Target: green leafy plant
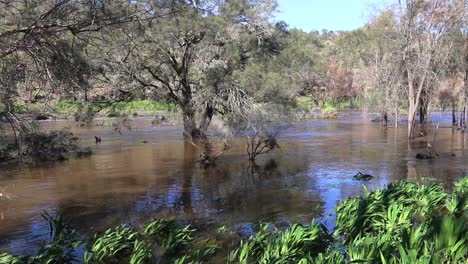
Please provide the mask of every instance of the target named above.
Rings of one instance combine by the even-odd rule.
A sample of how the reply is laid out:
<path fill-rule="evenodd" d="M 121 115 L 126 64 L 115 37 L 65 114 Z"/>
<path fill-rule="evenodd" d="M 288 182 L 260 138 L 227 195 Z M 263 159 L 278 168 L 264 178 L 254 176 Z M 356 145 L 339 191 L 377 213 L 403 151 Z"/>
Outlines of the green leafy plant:
<path fill-rule="evenodd" d="M 107 260 L 115 258 L 122 257 L 126 256 L 130 254 L 134 244 L 137 236 L 137 232 L 130 228 L 125 225 L 120 225 L 115 228 L 106 230 L 102 235 L 96 236 L 94 242 L 90 246 L 89 251 L 85 252 L 85 256 L 84 258 L 86 263 L 91 263 L 96 262 L 101 263 Z"/>

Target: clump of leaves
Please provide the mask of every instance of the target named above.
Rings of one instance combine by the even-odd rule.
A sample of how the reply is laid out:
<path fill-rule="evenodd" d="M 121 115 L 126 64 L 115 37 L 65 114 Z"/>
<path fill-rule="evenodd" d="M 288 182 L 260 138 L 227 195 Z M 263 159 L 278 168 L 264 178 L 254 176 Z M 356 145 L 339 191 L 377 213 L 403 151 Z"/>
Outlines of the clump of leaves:
<path fill-rule="evenodd" d="M 109 229 L 101 235 L 95 237 L 94 241 L 90 244 L 84 258 L 86 263 L 118 263 L 123 259 L 127 259 L 131 264 L 144 263 L 150 263 L 155 260 L 154 252 L 157 247 L 161 250 L 161 257 L 170 260 L 177 259 L 186 254 L 185 259 L 193 259 L 190 245 L 193 240 L 193 234 L 194 230 L 189 225 L 181 227 L 175 220 L 165 220 L 157 219 L 147 224 L 136 230 L 125 225 L 120 225 L 113 229 Z"/>
<path fill-rule="evenodd" d="M 27 263 L 27 261 L 28 257 L 21 257 L 15 256 L 11 254 L 7 253 L 3 253 L 1 254 L 0 255 L 0 264 L 20 264 Z"/>
<path fill-rule="evenodd" d="M 455 183 L 454 193 L 447 193 L 440 184 L 420 185 L 403 181 L 388 185 L 387 189 L 370 192 L 365 189 L 362 197 L 348 199 L 339 204 L 336 209 L 337 213 L 336 234 L 343 238 L 343 245 L 346 249 L 346 259 L 352 262 L 379 263 L 457 263 L 465 261 L 468 257 L 468 225 L 466 219 L 466 195 L 468 188 L 467 180 L 464 178 Z"/>
<path fill-rule="evenodd" d="M 262 225 L 259 232 L 245 241 L 242 241 L 240 247 L 229 254 L 228 262 L 233 263 L 305 263 L 321 252 L 325 252 L 332 239 L 323 225 L 312 222 L 309 226 L 295 224 L 283 231 L 275 228 L 270 231 L 270 226 L 266 224 Z"/>
<path fill-rule="evenodd" d="M 77 261 L 77 259 L 74 255 L 74 250 L 83 242 L 79 240 L 75 230 L 70 227 L 64 219 L 62 214 L 58 214 L 56 217 L 52 216 L 45 211 L 42 215 L 49 225 L 50 235 L 50 241 L 45 246 L 41 248 L 36 256 L 32 259 L 32 263 L 73 263 Z"/>
<path fill-rule="evenodd" d="M 186 226 L 183 228 L 179 228 L 171 229 L 168 235 L 163 241 L 163 254 L 166 255 L 173 255 L 179 250 L 189 245 L 189 243 L 193 240 L 192 233 L 194 230 L 190 229 L 190 226 Z"/>
<path fill-rule="evenodd" d="M 125 225 L 120 225 L 115 228 L 106 230 L 102 235 L 96 236 L 94 242 L 90 246 L 89 251 L 85 252 L 85 259 L 84 257 L 86 263 L 94 263 L 111 262 L 120 258 L 130 255 L 132 249 L 138 233 L 133 230 Z"/>
<path fill-rule="evenodd" d="M 141 240 L 135 240 L 133 249 L 133 253 L 131 256 L 130 260 L 130 264 L 134 264 L 149 263 L 153 258 L 153 248 L 151 244 L 147 241 Z"/>

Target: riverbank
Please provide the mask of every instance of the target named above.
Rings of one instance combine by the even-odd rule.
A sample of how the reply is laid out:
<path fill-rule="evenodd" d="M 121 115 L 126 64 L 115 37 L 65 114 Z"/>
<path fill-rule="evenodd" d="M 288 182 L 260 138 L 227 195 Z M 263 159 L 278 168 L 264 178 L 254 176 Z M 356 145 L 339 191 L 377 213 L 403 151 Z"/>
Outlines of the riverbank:
<path fill-rule="evenodd" d="M 95 118 L 127 116 L 130 117 L 144 117 L 157 115 L 172 114 L 178 111 L 177 106 L 171 103 L 149 100 L 140 100 L 116 102 L 96 101 L 90 102 L 86 102 L 66 100 L 61 100 L 48 103 L 37 102 L 35 103 L 29 103 L 15 102 L 14 107 L 15 113 L 26 116 L 36 120 L 59 119 L 72 119 L 82 117 L 83 115 L 90 114 Z M 362 103 L 355 102 L 342 102 L 334 104 L 330 102 L 323 102 L 320 106 L 309 97 L 297 97 L 294 103 L 290 107 L 298 113 L 314 118 L 319 118 L 332 119 L 337 117 L 337 112 L 343 110 L 357 110 Z"/>
<path fill-rule="evenodd" d="M 28 116 L 36 120 L 59 119 L 72 119 L 81 117 L 80 115 L 90 114 L 93 118 L 96 117 L 141 116 L 153 116 L 159 113 L 173 113 L 177 111 L 175 104 L 149 100 L 113 102 L 101 101 L 86 102 L 65 100 L 60 100 L 45 104 L 40 102 L 32 103 L 22 103 L 18 102 L 14 104 L 14 109 L 17 114 Z"/>
<path fill-rule="evenodd" d="M 310 225 L 292 224 L 288 228 L 278 229 L 273 225 L 265 223 L 259 225 L 251 237 L 239 240 L 235 240 L 236 234 L 223 226 L 219 226 L 216 234 L 208 237 L 190 225 L 182 225 L 174 220 L 154 220 L 139 227 L 121 225 L 82 240 L 60 215 L 53 217 L 47 214 L 43 217 L 49 222 L 51 236 L 48 243 L 34 256 L 16 256 L 6 253 L 0 254 L 0 263 L 70 263 L 74 262 L 95 263 L 128 263 L 137 264 L 166 262 L 171 263 L 238 263 L 242 264 L 261 263 L 414 263 L 420 261 L 427 263 L 462 263 L 468 259 L 468 223 L 466 218 L 468 211 L 468 177 L 463 177 L 454 183 L 453 192 L 446 192 L 441 184 L 423 185 L 402 181 L 390 185 L 384 189 L 373 191 L 364 190 L 363 196 L 348 198 L 336 206 L 336 223 L 335 230 L 328 230 L 321 224 L 313 220 Z"/>

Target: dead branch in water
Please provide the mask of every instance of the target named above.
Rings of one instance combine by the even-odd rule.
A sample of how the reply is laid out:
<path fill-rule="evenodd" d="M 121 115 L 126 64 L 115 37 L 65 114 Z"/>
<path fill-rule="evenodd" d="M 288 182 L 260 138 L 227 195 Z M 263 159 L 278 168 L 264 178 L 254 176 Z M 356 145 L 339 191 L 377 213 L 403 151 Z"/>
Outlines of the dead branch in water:
<path fill-rule="evenodd" d="M 10 200 L 12 199 L 12 195 L 6 191 L 6 188 L 4 188 L 0 187 L 0 200 Z"/>

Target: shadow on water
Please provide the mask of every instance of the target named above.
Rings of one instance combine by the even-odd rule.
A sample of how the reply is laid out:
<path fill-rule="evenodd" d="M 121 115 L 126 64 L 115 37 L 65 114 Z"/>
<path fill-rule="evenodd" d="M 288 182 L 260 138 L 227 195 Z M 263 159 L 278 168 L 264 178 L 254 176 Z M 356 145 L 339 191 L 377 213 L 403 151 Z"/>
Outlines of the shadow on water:
<path fill-rule="evenodd" d="M 260 158 L 257 164 L 249 165 L 241 145 L 233 148 L 216 166 L 204 167 L 196 163 L 199 153 L 192 145 L 183 142 L 180 127 L 152 128 L 142 120 L 131 130 L 119 135 L 110 129 L 101 127 L 75 130 L 83 142 L 93 147 L 95 155 L 85 158 L 56 163 L 4 168 L 0 171 L 0 187 L 7 187 L 16 197 L 11 201 L 0 201 L 0 250 L 19 254 L 34 253 L 47 235 L 47 226 L 39 214 L 44 210 L 53 212 L 62 211 L 64 215 L 81 234 L 91 234 L 123 222 L 136 225 L 154 218 L 176 218 L 210 232 L 223 225 L 233 228 L 241 236 L 249 235 L 257 222 L 272 222 L 280 226 L 285 226 L 292 222 L 309 223 L 312 218 L 318 218 L 332 229 L 334 223 L 333 210 L 337 202 L 351 195 L 361 194 L 363 184 L 371 189 L 381 187 L 392 181 L 401 179 L 420 180 L 424 177 L 433 177 L 447 183 L 467 173 L 465 142 L 468 136 L 448 128 L 440 129 L 438 137 L 438 151 L 442 154 L 440 159 L 429 161 L 417 161 L 414 157 L 417 152 L 424 150 L 429 139 L 421 138 L 409 145 L 404 128 L 383 128 L 358 116 L 341 120 L 316 120 L 299 122 L 282 137 L 280 150 Z M 351 179 L 359 171 L 376 176 L 373 180 L 364 183 Z M 100 136 L 103 140 L 102 144 L 94 145 L 94 135 Z"/>

